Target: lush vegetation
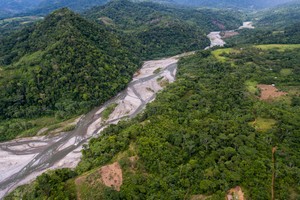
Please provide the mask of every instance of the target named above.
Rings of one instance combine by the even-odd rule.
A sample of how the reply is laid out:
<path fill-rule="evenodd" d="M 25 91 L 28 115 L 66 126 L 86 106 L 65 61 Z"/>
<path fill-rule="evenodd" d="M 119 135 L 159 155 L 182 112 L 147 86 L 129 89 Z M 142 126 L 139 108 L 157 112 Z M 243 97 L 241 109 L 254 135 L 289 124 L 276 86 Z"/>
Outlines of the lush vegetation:
<path fill-rule="evenodd" d="M 43 21 L 30 25 L 25 25 L 28 21 L 38 19 L 34 17 L 14 18 L 0 21 L 2 25 L 2 37 L 0 37 L 0 86 L 1 90 L 0 99 L 0 140 L 6 140 L 14 138 L 19 135 L 24 136 L 31 136 L 35 134 L 42 128 L 46 127 L 52 129 L 61 121 L 83 113 L 93 106 L 100 105 L 125 87 L 130 80 L 132 75 L 138 67 L 140 60 L 178 54 L 183 52 L 202 49 L 210 44 L 205 35 L 211 30 L 237 27 L 241 24 L 240 13 L 235 13 L 232 18 L 230 11 L 225 11 L 182 9 L 150 3 L 134 3 L 124 0 L 116 0 L 103 7 L 98 7 L 87 12 L 86 17 L 102 22 L 100 25 L 86 20 L 66 9 L 59 10 L 46 17 Z M 41 117 L 45 122 L 37 120 Z M 9 33 L 15 28 L 15 32 Z"/>
<path fill-rule="evenodd" d="M 200 49 L 204 48 L 209 45 L 209 40 L 205 37 L 211 30 L 228 29 L 233 29 L 237 27 L 242 23 L 241 18 L 242 15 L 238 12 L 206 9 L 201 10 L 176 8 L 147 2 L 139 3 L 134 3 L 127 0 L 115 0 L 102 7 L 97 7 L 90 10 L 85 13 L 88 18 L 104 25 L 111 29 L 121 33 L 131 46 L 132 50 L 140 54 L 145 59 L 156 57 L 162 57 L 166 55 L 173 55 L 188 51 Z"/>
<path fill-rule="evenodd" d="M 201 49 L 209 45 L 206 35 L 210 30 L 238 27 L 241 22 L 240 13 L 235 13 L 232 18 L 230 11 L 223 11 L 182 9 L 149 3 L 134 3 L 124 0 L 116 0 L 103 7 L 98 7 L 86 13 L 87 17 L 102 23 L 101 25 L 86 20 L 66 9 L 59 10 L 48 16 L 44 20 L 32 25 L 24 25 L 35 19 L 30 17 L 6 19 L 1 21 L 2 27 L 2 37 L 0 37 L 0 85 L 1 89 L 0 100 L 0 140 L 6 140 L 14 138 L 19 135 L 26 136 L 34 135 L 44 126 L 54 126 L 61 121 L 82 113 L 92 107 L 102 103 L 124 88 L 137 68 L 140 60 L 178 54 L 182 52 Z M 35 118 L 42 117 L 47 119 L 44 123 Z M 15 32 L 9 33 L 15 28 Z M 23 25 L 24 29 L 19 30 Z"/>
<path fill-rule="evenodd" d="M 0 42 L 0 86 L 1 90 L 0 99 L 0 140 L 10 139 L 21 133 L 30 129 L 35 128 L 35 124 L 30 122 L 30 119 L 43 116 L 56 116 L 57 119 L 66 118 L 79 114 L 94 106 L 99 105 L 107 100 L 124 88 L 131 79 L 132 74 L 136 71 L 139 61 L 125 48 L 117 37 L 100 26 L 85 20 L 78 15 L 66 9 L 61 9 L 48 16 L 44 21 L 4 38 Z"/>
<path fill-rule="evenodd" d="M 79 174 L 99 167 L 111 162 L 117 161 L 122 165 L 124 180 L 120 192 L 107 189 L 103 186 L 95 187 L 82 191 L 84 199 L 89 199 L 89 193 L 100 199 L 184 199 L 194 195 L 202 194 L 211 199 L 224 199 L 227 190 L 238 185 L 242 187 L 247 199 L 271 199 L 272 170 L 276 175 L 274 188 L 276 199 L 298 199 L 300 195 L 299 183 L 300 179 L 299 159 L 300 118 L 299 114 L 300 108 L 299 94 L 300 84 L 300 71 L 299 64 L 300 48 L 264 46 L 262 48 L 254 47 L 231 49 L 218 52 L 219 57 L 225 57 L 220 61 L 209 51 L 201 51 L 196 54 L 180 61 L 178 76 L 178 80 L 157 96 L 157 100 L 147 107 L 146 111 L 134 120 L 122 122 L 118 125 L 111 126 L 103 132 L 101 137 L 92 139 L 83 152 L 83 159 L 76 170 Z M 264 101 L 258 99 L 259 92 L 255 92 L 256 84 L 274 84 L 282 90 L 287 91 L 288 95 L 274 100 Z M 272 147 L 277 147 L 275 164 L 272 163 Z M 134 156 L 137 160 L 134 166 L 129 158 Z M 56 195 L 49 195 L 50 200 Z M 37 184 L 35 191 L 39 188 Z"/>
<path fill-rule="evenodd" d="M 257 21 L 257 25 L 260 27 L 275 29 L 285 28 L 288 25 L 298 23 L 300 22 L 300 2 L 298 1 L 294 1 L 292 2 L 287 4 L 281 5 L 277 7 L 256 13 Z"/>
<path fill-rule="evenodd" d="M 239 44 L 300 44 L 300 22 L 292 25 L 289 25 L 285 28 L 282 30 L 274 29 L 260 28 L 252 30 L 240 30 L 239 32 L 240 34 L 234 37 L 227 39 L 226 38 L 227 45 L 231 46 L 235 46 Z"/>
<path fill-rule="evenodd" d="M 19 30 L 23 28 L 31 25 L 37 21 L 43 19 L 43 17 L 33 16 L 27 16 L 23 17 L 7 18 L 6 19 L 0 20 L 0 38 L 8 36 L 11 32 Z"/>
<path fill-rule="evenodd" d="M 39 176 L 33 184 L 20 187 L 5 199 L 75 199 L 79 194 L 81 199 L 187 199 L 195 195 L 201 195 L 206 199 L 215 200 L 224 199 L 228 190 L 237 186 L 243 189 L 246 199 L 271 199 L 272 189 L 277 199 L 287 199 L 296 200 L 300 198 L 300 151 L 300 61 L 299 30 L 298 21 L 283 27 L 280 25 L 273 29 L 261 28 L 247 32 L 243 31 L 236 38 L 244 42 L 238 42 L 234 37 L 228 41 L 232 48 L 202 51 L 181 60 L 179 64 L 177 80 L 158 95 L 156 100 L 147 106 L 146 110 L 136 118 L 113 125 L 104 130 L 99 138 L 94 138 L 84 147 L 82 160 L 75 171 L 64 169 L 49 172 Z M 102 103 L 125 87 L 138 65 L 140 59 L 151 58 L 174 54 L 205 47 L 209 44 L 205 37 L 206 33 L 215 29 L 229 29 L 237 27 L 243 17 L 236 12 L 232 18 L 229 11 L 181 9 L 148 3 L 135 4 L 125 0 L 116 0 L 102 7 L 95 8 L 85 13 L 89 19 L 96 20 L 98 24 L 86 20 L 66 9 L 57 11 L 39 23 L 0 40 L 0 141 L 13 138 L 20 134 L 31 134 L 44 126 L 81 113 L 94 106 Z M 123 184 L 119 192 L 103 185 L 99 173 L 99 167 L 118 161 L 123 171 Z M 284 91 L 287 95 L 267 100 L 258 99 L 262 92 L 259 88 L 259 84 L 275 85 L 278 89 Z M 112 112 L 116 104 L 112 104 L 104 113 L 104 118 Z M 255 43 L 264 45 L 246 45 L 235 47 L 239 43 L 251 44 Z M 66 131 L 75 127 L 67 126 Z M 271 185 L 273 177 L 276 185 Z"/>
<path fill-rule="evenodd" d="M 18 188 L 18 193 L 22 194 L 23 193 L 27 193 L 21 198 L 25 200 L 40 199 L 76 199 L 76 191 L 75 184 L 70 179 L 74 178 L 77 174 L 75 172 L 68 169 L 59 169 L 59 170 L 48 172 L 38 177 L 34 184 L 29 187 L 23 187 Z M 5 198 L 11 200 L 15 199 L 15 195 L 10 195 Z M 55 197 L 56 198 L 51 198 L 51 197 Z"/>
<path fill-rule="evenodd" d="M 256 29 L 252 30 L 239 30 L 240 35 L 226 40 L 229 45 L 246 44 L 300 44 L 300 3 L 294 2 L 288 4 L 264 11 L 258 12 L 251 16 L 257 20 L 254 21 Z"/>

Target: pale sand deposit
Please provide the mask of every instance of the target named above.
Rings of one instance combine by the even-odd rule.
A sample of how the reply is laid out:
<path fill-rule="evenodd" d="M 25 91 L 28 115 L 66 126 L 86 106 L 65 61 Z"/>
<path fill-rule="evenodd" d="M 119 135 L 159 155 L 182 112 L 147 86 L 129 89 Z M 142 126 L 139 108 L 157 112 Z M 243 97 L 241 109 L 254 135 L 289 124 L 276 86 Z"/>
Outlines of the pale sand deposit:
<path fill-rule="evenodd" d="M 252 29 L 256 28 L 253 26 L 253 22 L 249 21 L 247 22 L 243 22 L 243 26 L 239 27 L 239 29 Z"/>
<path fill-rule="evenodd" d="M 48 170 L 62 168 L 73 168 L 77 166 L 81 158 L 82 145 L 87 143 L 90 138 L 99 136 L 104 129 L 110 124 L 115 124 L 125 118 L 131 118 L 142 112 L 148 103 L 154 100 L 157 92 L 163 89 L 158 83 L 158 79 L 165 80 L 169 82 L 174 82 L 175 78 L 178 58 L 182 56 L 192 54 L 190 53 L 160 60 L 147 61 L 142 67 L 125 90 L 120 93 L 114 98 L 102 106 L 77 119 L 73 125 L 76 125 L 76 130 L 65 133 L 59 133 L 54 135 L 33 137 L 14 140 L 0 144 L 0 199 L 19 185 L 28 183 L 33 180 L 39 175 Z M 117 103 L 118 105 L 107 120 L 102 119 L 102 113 L 111 103 Z M 48 130 L 45 128 L 40 131 L 40 134 Z"/>

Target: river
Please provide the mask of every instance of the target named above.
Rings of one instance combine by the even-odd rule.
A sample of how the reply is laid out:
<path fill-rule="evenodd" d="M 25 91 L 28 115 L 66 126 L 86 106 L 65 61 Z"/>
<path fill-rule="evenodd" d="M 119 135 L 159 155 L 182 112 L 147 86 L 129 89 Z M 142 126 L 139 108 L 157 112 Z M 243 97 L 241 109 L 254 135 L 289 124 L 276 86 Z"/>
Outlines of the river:
<path fill-rule="evenodd" d="M 101 135 L 101 131 L 111 124 L 116 124 L 122 119 L 135 117 L 139 113 L 145 108 L 147 104 L 155 99 L 157 92 L 163 89 L 162 83 L 166 81 L 170 83 L 174 82 L 177 69 L 177 63 L 180 57 L 193 53 L 193 52 L 159 60 L 146 61 L 141 68 L 135 75 L 126 89 L 100 107 L 94 109 L 85 115 L 80 117 L 77 121 L 76 129 L 72 131 L 52 135 L 31 137 L 13 140 L 8 142 L 0 143 L 0 199 L 19 186 L 30 182 L 47 170 L 63 168 L 75 168 L 80 161 L 83 144 L 87 144 L 92 137 L 97 137 Z M 211 32 L 208 36 L 211 41 L 211 46 L 209 48 L 216 46 L 223 46 L 225 43 L 220 35 L 220 32 Z M 118 104 L 107 120 L 102 119 L 101 114 L 107 106 L 113 104 Z"/>
<path fill-rule="evenodd" d="M 212 48 L 216 46 L 218 46 L 223 47 L 226 43 L 223 39 L 227 37 L 221 36 L 221 32 L 222 33 L 226 35 L 229 35 L 229 37 L 233 36 L 238 34 L 237 30 L 244 29 L 254 29 L 253 23 L 250 21 L 246 21 L 248 22 L 243 22 L 243 25 L 238 28 L 239 29 L 234 30 L 222 31 L 224 32 L 219 31 L 215 31 L 208 34 L 207 36 L 210 40 L 211 44 L 210 46 L 205 48 L 206 49 Z"/>
<path fill-rule="evenodd" d="M 111 124 L 116 124 L 122 119 L 134 117 L 144 109 L 147 104 L 155 99 L 157 92 L 163 89 L 162 85 L 166 82 L 173 83 L 175 79 L 177 68 L 177 63 L 180 57 L 187 54 L 181 55 L 164 59 L 145 62 L 141 69 L 137 72 L 125 90 L 121 92 L 114 98 L 99 107 L 94 109 L 85 115 L 78 119 L 77 127 L 74 131 L 62 133 L 54 135 L 18 139 L 8 142 L 0 143 L 0 199 L 20 185 L 28 183 L 44 172 L 50 169 L 67 168 L 75 168 L 81 159 L 81 152 L 83 145 L 87 143 L 90 138 L 99 136 L 104 128 Z M 114 103 L 118 105 L 107 120 L 102 119 L 101 114 L 107 106 Z"/>

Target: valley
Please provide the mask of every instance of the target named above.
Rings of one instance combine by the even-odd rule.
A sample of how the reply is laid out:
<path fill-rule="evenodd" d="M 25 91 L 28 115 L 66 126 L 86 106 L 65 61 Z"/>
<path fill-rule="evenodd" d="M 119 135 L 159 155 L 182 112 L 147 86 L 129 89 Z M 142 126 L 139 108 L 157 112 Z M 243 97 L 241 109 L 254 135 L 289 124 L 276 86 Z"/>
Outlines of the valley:
<path fill-rule="evenodd" d="M 98 0 L 91 3 L 85 0 L 38 0 L 34 5 L 26 0 L 20 0 L 14 8 L 9 4 L 0 4 L 14 9 L 12 13 L 4 13 L 6 17 L 0 22 L 0 200 L 68 199 L 91 200 L 153 199 L 230 200 L 260 199 L 295 200 L 300 199 L 300 156 L 299 152 L 300 122 L 300 4 L 297 0 L 292 2 L 284 1 L 217 1 L 151 0 Z M 0 18 L 3 13 L 0 7 Z"/>
<path fill-rule="evenodd" d="M 1 172 L 0 185 L 0 199 L 9 192 L 21 185 L 27 184 L 46 171 L 61 168 L 75 168 L 80 161 L 81 157 L 81 151 L 84 144 L 87 144 L 90 138 L 101 136 L 101 131 L 111 124 L 117 124 L 120 120 L 124 120 L 135 117 L 138 114 L 145 108 L 147 104 L 155 99 L 156 93 L 163 89 L 166 85 L 175 81 L 178 59 L 193 54 L 193 52 L 159 60 L 146 61 L 139 71 L 134 75 L 133 79 L 129 84 L 125 90 L 109 101 L 100 107 L 94 109 L 90 112 L 76 120 L 76 126 L 75 131 L 58 133 L 59 134 L 38 137 L 19 139 L 7 142 L 0 143 L 0 169 L 5 169 Z M 221 38 L 217 42 L 210 37 L 216 33 L 219 35 L 220 32 L 211 32 L 208 36 L 211 41 L 211 47 L 220 46 L 224 42 Z M 108 119 L 103 119 L 102 113 L 112 104 L 117 104 L 115 108 L 109 115 Z"/>
<path fill-rule="evenodd" d="M 18 139 L 0 144 L 0 198 L 20 185 L 28 183 L 44 172 L 50 169 L 67 168 L 75 168 L 80 160 L 81 154 L 82 146 L 87 143 L 90 138 L 101 136 L 101 131 L 110 124 L 115 124 L 122 120 L 133 118 L 142 111 L 149 102 L 153 101 L 156 95 L 166 84 L 174 82 L 176 73 L 178 59 L 183 56 L 191 55 L 189 54 L 184 54 L 162 60 L 146 61 L 125 90 L 99 108 L 94 109 L 77 120 L 76 130 L 69 132 L 63 132 L 56 135 L 51 135 L 38 137 Z M 106 120 L 101 115 L 108 106 L 115 103 L 118 105 Z"/>

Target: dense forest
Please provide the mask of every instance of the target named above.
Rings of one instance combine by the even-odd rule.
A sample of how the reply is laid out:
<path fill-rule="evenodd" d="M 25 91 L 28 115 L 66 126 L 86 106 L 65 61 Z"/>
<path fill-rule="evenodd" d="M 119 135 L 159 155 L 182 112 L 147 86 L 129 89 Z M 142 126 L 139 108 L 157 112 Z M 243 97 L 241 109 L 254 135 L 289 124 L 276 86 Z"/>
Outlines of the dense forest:
<path fill-rule="evenodd" d="M 300 2 L 295 2 L 286 4 L 270 9 L 254 13 L 254 14 L 249 15 L 253 18 L 255 18 L 254 23 L 255 29 L 251 30 L 238 30 L 239 34 L 238 36 L 227 39 L 226 41 L 229 45 L 246 44 L 300 44 Z"/>
<path fill-rule="evenodd" d="M 125 87 L 142 60 L 174 55 L 184 52 L 202 49 L 210 44 L 206 37 L 207 33 L 220 25 L 224 28 L 238 27 L 241 23 L 238 12 L 231 16 L 229 11 L 218 12 L 211 10 L 203 10 L 183 9 L 180 13 L 180 9 L 151 3 L 133 3 L 126 0 L 116 0 L 103 7 L 93 9 L 85 13 L 87 20 L 67 9 L 62 9 L 54 12 L 43 20 L 36 23 L 31 22 L 41 18 L 16 18 L 2 21 L 3 27 L 0 36 L 0 86 L 3 91 L 0 95 L 0 140 L 6 140 L 14 138 L 19 135 L 26 136 L 34 135 L 42 128 L 62 121 L 83 113 L 94 106 L 100 105 Z M 42 117 L 47 117 L 47 120 L 37 120 Z M 108 25 L 109 19 L 113 25 Z M 105 16 L 99 21 L 100 16 Z M 111 19 L 107 17 L 115 17 Z"/>
<path fill-rule="evenodd" d="M 26 16 L 24 17 L 20 17 L 8 18 L 1 20 L 0 21 L 0 38 L 9 36 L 9 35 L 13 33 L 11 32 L 18 31 L 35 23 L 38 21 L 43 19 L 43 17 L 33 16 Z"/>
<path fill-rule="evenodd" d="M 32 134 L 35 130 L 35 124 L 27 120 L 47 115 L 51 117 L 55 115 L 56 119 L 65 119 L 71 116 L 80 114 L 89 109 L 106 101 L 125 87 L 138 67 L 140 61 L 126 49 L 115 35 L 107 31 L 102 27 L 96 24 L 89 22 L 77 15 L 67 9 L 63 9 L 55 12 L 49 16 L 43 21 L 4 38 L 0 42 L 0 63 L 1 67 L 0 76 L 0 85 L 1 89 L 0 100 L 0 140 L 4 140 L 13 138 L 18 134 L 28 131 Z"/>
<path fill-rule="evenodd" d="M 136 49 L 135 45 L 140 45 L 143 59 L 156 58 L 162 57 L 168 55 L 175 55 L 187 51 L 202 49 L 209 45 L 209 41 L 206 36 L 210 31 L 224 29 L 234 29 L 241 25 L 243 15 L 239 12 L 228 10 L 196 9 L 172 7 L 147 2 L 139 3 L 134 3 L 127 0 L 115 0 L 103 6 L 93 8 L 85 13 L 86 17 L 99 23 L 105 25 L 111 29 L 119 31 L 128 40 L 130 40 L 129 44 L 132 45 L 131 49 Z"/>
<path fill-rule="evenodd" d="M 41 128 L 53 126 L 76 117 L 103 103 L 125 88 L 143 60 L 168 56 L 195 50 L 195 54 L 179 59 L 176 82 L 168 85 L 136 118 L 123 120 L 116 125 L 111 125 L 101 132 L 101 136 L 92 139 L 83 146 L 81 163 L 74 169 L 61 169 L 47 172 L 41 175 L 32 183 L 19 187 L 5 198 L 6 200 L 59 199 L 102 199 L 107 200 L 130 199 L 165 199 L 222 200 L 236 188 L 242 189 L 245 199 L 256 200 L 263 199 L 300 200 L 300 59 L 300 28 L 299 7 L 288 5 L 246 15 L 230 9 L 197 9 L 144 2 L 134 3 L 127 0 L 114 0 L 105 5 L 85 11 L 82 16 L 64 8 L 56 11 L 37 22 L 31 19 L 29 24 L 23 23 L 26 18 L 12 18 L 12 22 L 3 20 L 0 23 L 0 57 L 0 142 L 19 137 L 36 135 Z M 228 48 L 202 49 L 210 44 L 206 36 L 210 31 L 237 29 L 247 17 L 255 18 L 254 24 L 257 28 L 253 30 L 237 30 L 240 34 L 226 40 Z M 119 188 L 113 185 L 105 186 L 101 172 L 103 168 L 115 164 L 121 168 L 122 182 Z M 85 5 L 86 0 L 78 1 L 50 1 L 49 8 L 64 5 Z M 255 2 L 243 1 L 245 7 L 251 7 Z M 114 109 L 114 105 L 106 111 L 108 115 Z M 104 0 L 94 1 L 101 4 Z M 210 3 L 215 1 L 200 1 Z"/>
<path fill-rule="evenodd" d="M 62 172 L 48 173 L 40 176 L 34 184 L 20 188 L 5 199 L 12 199 L 21 194 L 23 199 L 53 199 L 57 198 L 72 199 L 75 191 L 83 199 L 186 199 L 196 195 L 210 199 L 223 199 L 229 189 L 239 186 L 243 189 L 246 199 L 271 199 L 271 190 L 274 191 L 276 199 L 299 199 L 300 195 L 299 183 L 300 179 L 299 161 L 300 115 L 300 99 L 299 95 L 300 79 L 299 57 L 300 46 L 284 45 L 275 48 L 273 44 L 243 48 L 223 49 L 212 51 L 199 51 L 195 55 L 182 59 L 179 65 L 178 80 L 158 95 L 157 99 L 147 107 L 146 111 L 135 119 L 111 126 L 103 132 L 101 137 L 92 139 L 83 152 L 83 158 L 75 172 L 66 169 Z M 102 166 L 115 161 L 119 162 L 123 171 L 123 184 L 119 192 L 104 186 L 97 179 L 97 169 Z M 262 92 L 259 88 L 259 84 L 275 85 L 281 90 L 287 92 L 286 96 L 265 100 L 259 98 Z M 77 182 L 76 174 L 86 177 L 86 181 Z M 63 173 L 65 178 L 56 178 L 58 173 Z M 275 185 L 271 187 L 273 174 L 275 179 Z M 272 149 L 276 160 L 272 160 Z M 47 187 L 43 184 L 47 181 Z"/>

